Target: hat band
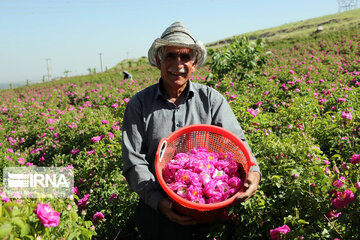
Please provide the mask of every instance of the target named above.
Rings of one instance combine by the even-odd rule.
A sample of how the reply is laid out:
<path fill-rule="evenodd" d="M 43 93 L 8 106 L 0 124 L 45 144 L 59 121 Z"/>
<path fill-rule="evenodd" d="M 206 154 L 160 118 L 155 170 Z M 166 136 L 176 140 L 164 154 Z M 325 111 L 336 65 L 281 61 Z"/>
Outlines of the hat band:
<path fill-rule="evenodd" d="M 183 31 L 173 31 L 171 32 L 170 32 L 162 36 L 161 39 L 163 39 L 167 36 L 176 32 L 181 33 L 183 33 L 189 36 L 194 42 L 195 44 L 196 42 L 193 37 L 189 34 Z"/>

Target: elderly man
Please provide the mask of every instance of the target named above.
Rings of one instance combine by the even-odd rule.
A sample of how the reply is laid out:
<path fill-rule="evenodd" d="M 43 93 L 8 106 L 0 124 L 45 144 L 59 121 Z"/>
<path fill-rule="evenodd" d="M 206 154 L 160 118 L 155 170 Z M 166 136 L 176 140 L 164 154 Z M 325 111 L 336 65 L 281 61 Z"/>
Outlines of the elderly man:
<path fill-rule="evenodd" d="M 173 204 L 162 190 L 155 176 L 154 161 L 159 141 L 181 127 L 194 124 L 210 124 L 220 126 L 234 133 L 246 143 L 244 134 L 235 116 L 226 100 L 219 92 L 202 84 L 191 82 L 189 79 L 192 75 L 206 60 L 206 49 L 200 41 L 196 41 L 191 34 L 181 22 L 175 22 L 166 29 L 160 38 L 156 39 L 149 50 L 148 55 L 149 62 L 161 71 L 161 77 L 159 82 L 135 94 L 127 104 L 123 124 L 123 171 L 131 189 L 140 195 L 140 201 L 135 214 L 135 221 L 141 235 L 144 239 L 204 239 L 206 235 L 191 217 L 178 214 L 173 208 Z M 237 198 L 237 202 L 245 201 L 256 193 L 260 179 L 260 171 L 257 164 L 251 168 L 245 184 L 247 190 Z"/>

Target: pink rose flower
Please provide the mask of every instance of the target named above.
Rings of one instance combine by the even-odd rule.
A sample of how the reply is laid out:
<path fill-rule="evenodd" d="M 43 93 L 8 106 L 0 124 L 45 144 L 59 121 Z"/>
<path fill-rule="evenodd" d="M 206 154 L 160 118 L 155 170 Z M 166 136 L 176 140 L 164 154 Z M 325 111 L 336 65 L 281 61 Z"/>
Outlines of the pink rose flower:
<path fill-rule="evenodd" d="M 327 99 L 325 98 L 321 98 L 323 99 L 318 100 L 318 102 L 321 106 L 322 104 L 323 103 L 327 102 Z"/>
<path fill-rule="evenodd" d="M 80 151 L 79 149 L 73 149 L 69 152 L 73 155 L 77 155 Z"/>
<path fill-rule="evenodd" d="M 281 236 L 285 235 L 291 231 L 291 230 L 287 225 L 283 225 L 283 226 L 273 229 L 270 230 L 270 235 L 272 240 L 280 240 L 281 238 Z"/>
<path fill-rule="evenodd" d="M 72 123 L 67 126 L 71 129 L 77 128 L 77 125 L 73 123 Z"/>
<path fill-rule="evenodd" d="M 115 104 L 111 105 L 111 108 L 117 108 L 118 107 L 118 103 L 113 103 Z"/>
<path fill-rule="evenodd" d="M 360 188 L 360 182 L 356 182 L 355 185 L 356 188 L 359 192 Z"/>
<path fill-rule="evenodd" d="M 50 120 L 49 118 L 46 122 L 47 124 L 51 124 L 54 123 L 54 120 L 50 118 Z"/>
<path fill-rule="evenodd" d="M 230 94 L 230 99 L 232 100 L 236 98 L 238 96 L 236 94 L 232 94 L 231 96 Z"/>
<path fill-rule="evenodd" d="M 87 155 L 90 155 L 95 153 L 95 150 L 89 150 L 88 152 L 87 150 Z"/>
<path fill-rule="evenodd" d="M 333 211 L 329 211 L 326 215 L 329 219 L 331 218 L 335 218 L 339 217 L 342 213 L 341 212 L 335 213 Z"/>
<path fill-rule="evenodd" d="M 76 187 L 72 187 L 72 192 L 76 194 L 77 195 L 79 195 L 78 187 L 74 186 Z"/>
<path fill-rule="evenodd" d="M 98 142 L 104 138 L 104 135 L 99 135 L 101 136 L 96 136 L 91 138 L 91 140 L 93 143 Z"/>
<path fill-rule="evenodd" d="M 11 201 L 10 198 L 7 197 L 5 193 L 6 192 L 2 192 L 0 191 L 1 202 L 2 200 L 5 204 L 6 203 Z"/>
<path fill-rule="evenodd" d="M 355 165 L 356 164 L 360 162 L 360 154 L 352 154 L 354 155 L 350 158 L 350 162 Z"/>
<path fill-rule="evenodd" d="M 87 194 L 82 197 L 84 198 L 79 199 L 78 204 L 78 206 L 80 209 L 86 206 L 87 204 L 88 206 L 89 200 L 89 196 L 91 195 Z"/>
<path fill-rule="evenodd" d="M 112 126 L 112 129 L 116 130 L 120 130 L 120 127 L 118 126 Z"/>
<path fill-rule="evenodd" d="M 112 132 L 108 132 L 108 138 L 110 139 L 114 138 L 114 134 Z"/>
<path fill-rule="evenodd" d="M 116 193 L 112 193 L 109 200 L 113 199 L 117 199 L 118 197 Z"/>
<path fill-rule="evenodd" d="M 34 212 L 45 227 L 56 227 L 59 225 L 60 213 L 55 211 L 47 204 L 37 204 L 37 208 Z"/>
<path fill-rule="evenodd" d="M 350 190 L 346 190 L 343 192 L 338 192 L 336 193 L 337 197 L 335 199 L 331 200 L 332 203 L 335 208 L 340 209 L 347 206 L 350 203 L 354 201 L 355 197 L 354 198 L 354 193 Z"/>
<path fill-rule="evenodd" d="M 337 101 L 337 103 L 341 102 L 345 102 L 346 100 L 346 98 L 338 98 Z"/>
<path fill-rule="evenodd" d="M 202 189 L 203 188 L 192 185 L 189 185 L 191 186 L 187 189 L 187 199 L 188 199 L 193 202 L 204 204 L 205 202 L 205 201 L 202 197 Z"/>
<path fill-rule="evenodd" d="M 340 176 L 337 180 L 336 178 L 332 183 L 332 186 L 337 187 L 338 187 L 338 188 L 343 186 L 345 181 L 346 180 L 344 176 Z"/>
<path fill-rule="evenodd" d="M 99 212 L 96 212 L 93 216 L 93 221 L 100 221 L 104 219 L 104 217 L 103 213 Z"/>
<path fill-rule="evenodd" d="M 342 118 L 347 119 L 352 119 L 352 114 L 348 111 L 343 111 L 341 115 Z"/>
<path fill-rule="evenodd" d="M 260 113 L 260 109 L 253 110 L 255 109 L 251 108 L 246 111 L 248 112 L 252 115 L 254 116 L 252 117 L 256 117 L 257 114 Z"/>
<path fill-rule="evenodd" d="M 14 150 L 12 149 L 7 149 L 6 148 L 7 152 L 12 153 L 14 153 Z"/>
<path fill-rule="evenodd" d="M 23 158 L 19 158 L 18 161 L 19 164 L 21 165 L 25 163 L 25 159 Z"/>

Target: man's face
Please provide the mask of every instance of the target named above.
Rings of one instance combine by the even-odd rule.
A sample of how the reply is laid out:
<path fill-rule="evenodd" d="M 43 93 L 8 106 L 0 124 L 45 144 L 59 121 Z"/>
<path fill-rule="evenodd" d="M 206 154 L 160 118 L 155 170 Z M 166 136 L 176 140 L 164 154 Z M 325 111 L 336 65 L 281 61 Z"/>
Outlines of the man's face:
<path fill-rule="evenodd" d="M 195 72 L 196 68 L 196 61 L 197 60 L 193 61 L 193 52 L 190 48 L 174 47 L 164 47 L 162 54 L 161 59 L 157 59 L 158 67 L 161 71 L 161 76 L 164 82 L 165 87 L 174 90 L 178 89 L 184 86 L 187 82 L 191 75 Z"/>

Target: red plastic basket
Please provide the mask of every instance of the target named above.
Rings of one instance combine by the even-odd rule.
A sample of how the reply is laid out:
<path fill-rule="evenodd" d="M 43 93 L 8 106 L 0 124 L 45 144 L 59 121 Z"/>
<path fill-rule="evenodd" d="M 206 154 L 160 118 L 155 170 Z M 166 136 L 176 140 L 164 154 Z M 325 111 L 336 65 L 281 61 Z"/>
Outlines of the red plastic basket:
<path fill-rule="evenodd" d="M 248 173 L 251 166 L 255 165 L 253 161 L 251 153 L 244 143 L 234 134 L 229 131 L 217 126 L 202 124 L 197 124 L 184 127 L 175 131 L 165 138 L 161 139 L 157 149 L 155 161 L 155 169 L 157 177 L 161 186 L 168 195 L 173 201 L 176 210 L 184 215 L 191 216 L 199 223 L 204 223 L 212 221 L 218 217 L 226 208 L 234 202 L 236 197 L 244 191 L 243 188 L 237 193 L 228 199 L 219 203 L 207 204 L 200 204 L 189 201 L 179 196 L 168 187 L 163 177 L 163 170 L 167 164 L 172 160 L 177 153 L 185 153 L 196 147 L 203 147 L 207 148 L 208 152 L 229 152 L 233 154 L 233 158 L 239 165 L 241 179 L 245 181 Z"/>

